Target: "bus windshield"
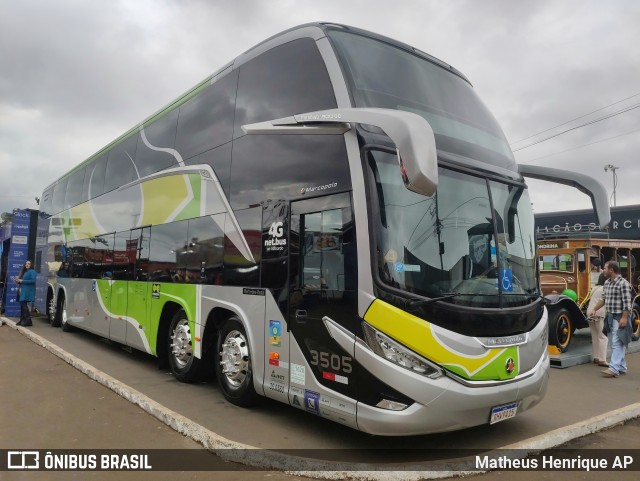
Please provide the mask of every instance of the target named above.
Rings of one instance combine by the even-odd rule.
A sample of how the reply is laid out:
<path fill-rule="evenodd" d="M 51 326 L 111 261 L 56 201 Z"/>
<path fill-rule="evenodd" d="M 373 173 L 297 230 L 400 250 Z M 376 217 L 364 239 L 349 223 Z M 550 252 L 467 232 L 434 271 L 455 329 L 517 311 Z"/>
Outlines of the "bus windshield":
<path fill-rule="evenodd" d="M 468 82 L 437 64 L 404 50 L 371 38 L 342 31 L 330 30 L 329 34 L 332 39 L 348 80 L 356 107 L 374 107 L 408 111 L 421 115 L 428 121 L 435 133 L 437 150 L 447 152 L 512 170 L 517 169 L 512 153 L 503 133 L 495 119 L 476 94 Z"/>
<path fill-rule="evenodd" d="M 403 184 L 396 156 L 382 151 L 373 150 L 368 153 L 369 165 L 373 178 L 379 211 L 375 240 L 378 273 L 381 281 L 390 287 L 429 298 L 446 297 L 448 302 L 475 307 L 506 307 L 526 304 L 539 296 L 536 269 L 536 247 L 531 204 L 526 188 L 518 184 L 508 184 L 441 168 L 437 193 L 428 197 L 409 191 Z"/>

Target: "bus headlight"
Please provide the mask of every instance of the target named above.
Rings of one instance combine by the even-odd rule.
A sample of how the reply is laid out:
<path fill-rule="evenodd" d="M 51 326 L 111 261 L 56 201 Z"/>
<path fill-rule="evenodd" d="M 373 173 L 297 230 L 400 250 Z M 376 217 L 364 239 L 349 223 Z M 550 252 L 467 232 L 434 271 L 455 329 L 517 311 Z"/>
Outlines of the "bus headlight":
<path fill-rule="evenodd" d="M 369 323 L 362 322 L 366 343 L 375 353 L 393 363 L 418 374 L 434 379 L 444 376 L 443 370 L 374 328 Z"/>

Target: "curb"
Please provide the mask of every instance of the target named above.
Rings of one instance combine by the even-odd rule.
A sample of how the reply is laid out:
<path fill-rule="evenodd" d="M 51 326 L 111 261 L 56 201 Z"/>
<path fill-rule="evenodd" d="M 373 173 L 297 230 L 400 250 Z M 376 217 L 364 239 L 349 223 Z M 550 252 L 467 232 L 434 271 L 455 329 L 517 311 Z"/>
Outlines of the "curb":
<path fill-rule="evenodd" d="M 368 481 L 413 481 L 477 475 L 487 472 L 475 470 L 475 457 L 411 464 L 409 471 L 406 464 L 378 466 L 371 464 L 348 462 L 336 462 L 297 457 L 259 448 L 227 439 L 184 416 L 158 403 L 142 393 L 101 371 L 26 328 L 16 326 L 15 322 L 5 317 L 0 317 L 0 321 L 58 357 L 89 377 L 145 411 L 179 433 L 185 435 L 224 460 L 267 470 L 283 471 L 287 474 L 322 479 L 342 480 L 346 479 Z M 506 446 L 486 452 L 489 454 L 504 450 L 516 451 L 519 458 L 562 445 L 569 441 L 609 428 L 640 416 L 640 402 L 628 406 Z M 391 471 L 395 466 L 400 471 Z"/>

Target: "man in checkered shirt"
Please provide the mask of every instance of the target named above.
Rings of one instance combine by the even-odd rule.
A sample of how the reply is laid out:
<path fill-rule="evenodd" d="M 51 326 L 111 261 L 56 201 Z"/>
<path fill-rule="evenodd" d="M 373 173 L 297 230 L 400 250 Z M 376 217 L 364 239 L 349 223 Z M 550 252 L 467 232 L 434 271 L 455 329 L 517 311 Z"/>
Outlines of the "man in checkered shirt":
<path fill-rule="evenodd" d="M 618 263 L 614 261 L 607 261 L 603 271 L 607 279 L 604 285 L 604 301 L 600 300 L 588 314 L 593 317 L 596 311 L 604 305 L 607 313 L 605 324 L 611 333 L 611 344 L 612 350 L 611 359 L 608 370 L 602 371 L 603 376 L 613 378 L 626 374 L 627 370 L 627 365 L 625 360 L 626 344 L 620 339 L 618 330 L 631 329 L 629 317 L 632 304 L 632 290 L 629 282 L 620 275 L 620 268 Z"/>

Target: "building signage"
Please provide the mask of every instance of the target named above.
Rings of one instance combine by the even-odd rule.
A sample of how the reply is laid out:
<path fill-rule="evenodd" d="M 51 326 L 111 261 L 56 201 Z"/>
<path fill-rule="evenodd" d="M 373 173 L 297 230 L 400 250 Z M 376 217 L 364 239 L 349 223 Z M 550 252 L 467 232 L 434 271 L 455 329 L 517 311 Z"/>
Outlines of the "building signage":
<path fill-rule="evenodd" d="M 572 211 L 535 214 L 536 234 L 543 235 L 559 235 L 580 233 L 587 234 L 600 231 L 594 212 L 590 210 L 583 210 L 579 211 Z M 629 239 L 640 239 L 640 205 L 611 207 L 611 221 L 607 230 L 610 238 Z"/>
<path fill-rule="evenodd" d="M 542 250 L 547 249 L 560 249 L 564 247 L 565 246 L 561 243 L 553 242 L 549 242 L 545 243 L 542 243 L 538 244 L 538 249 Z"/>

